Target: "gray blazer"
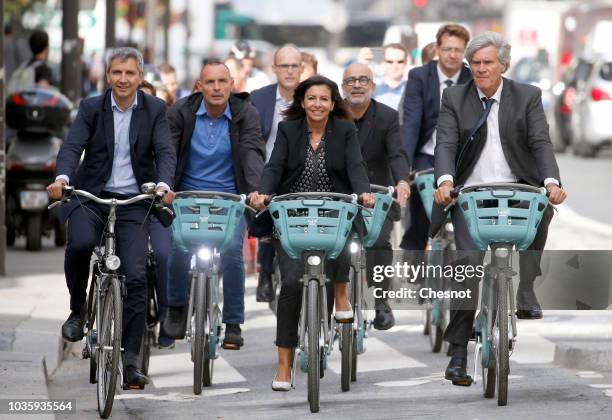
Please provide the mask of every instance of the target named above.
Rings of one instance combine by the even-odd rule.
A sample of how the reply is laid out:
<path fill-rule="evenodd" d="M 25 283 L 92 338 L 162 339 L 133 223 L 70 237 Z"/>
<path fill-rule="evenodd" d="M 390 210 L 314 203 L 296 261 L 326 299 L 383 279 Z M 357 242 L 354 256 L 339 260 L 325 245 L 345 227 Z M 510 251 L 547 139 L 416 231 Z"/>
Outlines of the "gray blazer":
<path fill-rule="evenodd" d="M 545 178 L 554 178 L 560 181 L 559 171 L 549 134 L 549 129 L 543 109 L 540 89 L 531 85 L 523 84 L 504 78 L 499 108 L 499 129 L 502 147 L 506 160 L 519 182 L 538 187 L 543 185 Z M 459 167 L 455 168 L 457 155 L 484 109 L 473 81 L 469 83 L 450 87 L 444 90 L 441 108 L 437 124 L 437 136 L 435 152 L 435 180 L 447 173 L 454 177 L 455 185 L 462 185 L 472 172 L 482 152 L 487 136 L 486 124 L 475 134 L 474 139 L 465 151 Z M 442 217 L 441 207 L 434 205 L 434 211 L 438 217 Z M 435 225 L 433 221 L 436 215 L 432 213 L 432 229 Z"/>

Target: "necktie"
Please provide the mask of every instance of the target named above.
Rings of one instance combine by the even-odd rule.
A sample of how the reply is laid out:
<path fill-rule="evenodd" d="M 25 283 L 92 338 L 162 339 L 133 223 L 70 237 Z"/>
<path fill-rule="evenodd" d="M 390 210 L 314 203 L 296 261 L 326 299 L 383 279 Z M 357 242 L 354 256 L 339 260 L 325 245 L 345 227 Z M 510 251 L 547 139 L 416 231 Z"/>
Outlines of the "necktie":
<path fill-rule="evenodd" d="M 461 149 L 456 160 L 456 168 L 458 168 L 462 158 L 463 154 L 473 140 L 474 136 L 477 132 L 485 123 L 490 112 L 495 99 L 483 97 L 481 99 L 484 103 L 485 109 L 479 118 L 471 131 L 469 136 L 463 147 Z"/>
<path fill-rule="evenodd" d="M 450 79 L 448 79 L 443 82 L 445 83 L 447 87 L 449 87 L 453 85 L 453 81 Z"/>

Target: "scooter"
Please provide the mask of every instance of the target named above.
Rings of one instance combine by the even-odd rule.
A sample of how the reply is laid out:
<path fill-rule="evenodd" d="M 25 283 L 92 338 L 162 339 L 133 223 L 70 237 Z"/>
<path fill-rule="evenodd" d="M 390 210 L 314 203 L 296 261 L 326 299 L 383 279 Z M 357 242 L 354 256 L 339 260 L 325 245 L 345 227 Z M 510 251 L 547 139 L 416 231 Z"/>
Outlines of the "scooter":
<path fill-rule="evenodd" d="M 51 212 L 47 209 L 49 200 L 45 187 L 54 181 L 56 157 L 63 140 L 64 134 L 69 123 L 73 106 L 70 100 L 56 90 L 33 89 L 27 91 L 12 93 L 7 99 L 6 107 L 7 125 L 17 131 L 17 135 L 8 141 L 6 173 L 7 245 L 13 246 L 18 236 L 26 235 L 26 250 L 36 251 L 42 249 L 42 236 L 49 236 L 54 232 L 55 246 L 63 246 L 66 242 L 66 227 L 59 223 L 55 210 Z"/>

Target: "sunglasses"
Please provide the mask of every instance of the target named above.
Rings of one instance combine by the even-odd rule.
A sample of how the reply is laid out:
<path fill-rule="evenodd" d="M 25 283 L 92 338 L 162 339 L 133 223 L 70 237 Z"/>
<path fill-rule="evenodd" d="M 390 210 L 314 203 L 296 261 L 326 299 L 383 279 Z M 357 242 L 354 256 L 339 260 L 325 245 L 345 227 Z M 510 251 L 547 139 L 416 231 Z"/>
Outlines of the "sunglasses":
<path fill-rule="evenodd" d="M 390 64 L 404 64 L 405 62 L 405 60 L 384 60 L 385 63 Z"/>

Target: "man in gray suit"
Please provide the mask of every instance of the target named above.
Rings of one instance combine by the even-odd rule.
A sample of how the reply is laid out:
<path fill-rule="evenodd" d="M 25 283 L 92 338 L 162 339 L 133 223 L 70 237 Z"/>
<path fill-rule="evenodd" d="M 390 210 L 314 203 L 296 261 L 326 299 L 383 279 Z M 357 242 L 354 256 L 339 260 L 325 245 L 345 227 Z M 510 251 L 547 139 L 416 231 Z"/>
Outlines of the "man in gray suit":
<path fill-rule="evenodd" d="M 530 85 L 520 84 L 502 77 L 510 62 L 510 46 L 499 33 L 487 32 L 471 40 L 465 53 L 473 75 L 473 82 L 445 89 L 437 125 L 437 142 L 435 150 L 435 174 L 437 186 L 432 227 L 443 215 L 443 206 L 452 203 L 451 192 L 456 185 L 466 186 L 495 182 L 518 182 L 538 187 L 546 186 L 551 204 L 561 204 L 567 196 L 560 185 L 560 177 L 542 105 L 540 89 Z M 473 308 L 476 297 L 469 307 L 462 304 L 462 310 L 452 310 L 450 322 L 445 332 L 445 339 L 453 345 L 453 354 L 444 376 L 456 385 L 468 385 L 472 382 L 466 373 L 468 341 L 471 335 L 475 312 Z M 526 258 L 521 258 L 521 280 L 517 293 L 518 317 L 525 319 L 542 318 L 542 313 L 533 290 L 533 282 L 539 271 L 539 252 Z M 451 214 L 454 227 L 457 249 L 461 251 L 478 250 L 470 236 L 460 210 L 454 207 Z M 534 240 L 528 250 L 541 251 L 544 247 L 553 211 L 550 205 L 545 211 Z M 453 281 L 453 289 L 472 289 L 472 297 L 477 296 L 477 278 L 460 283 Z M 465 253 L 471 263 L 480 264 L 484 253 Z"/>

